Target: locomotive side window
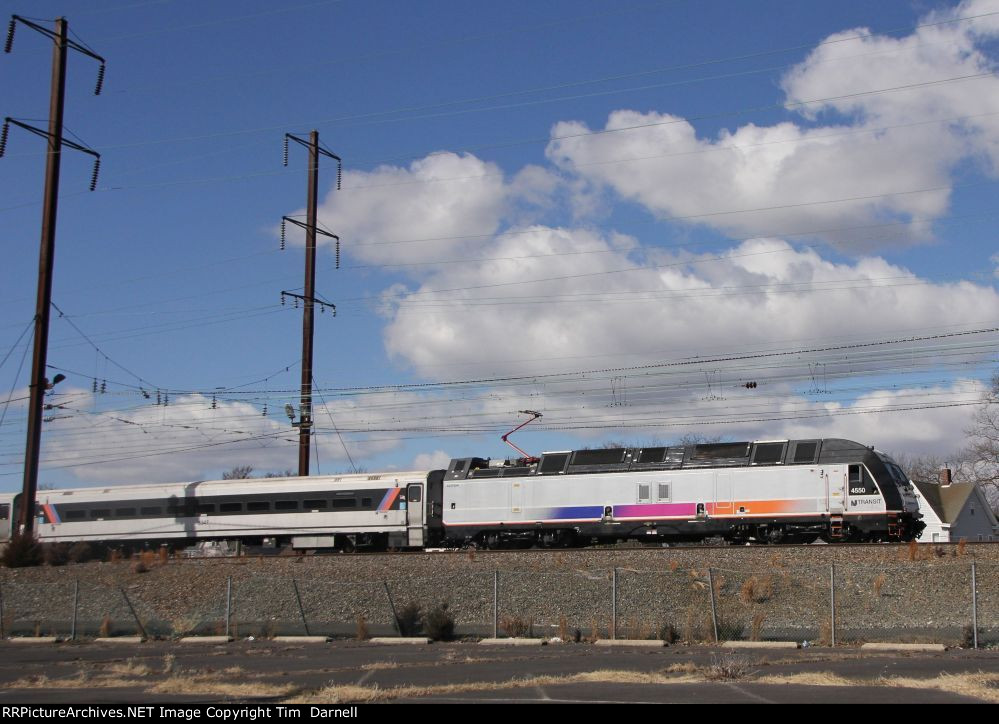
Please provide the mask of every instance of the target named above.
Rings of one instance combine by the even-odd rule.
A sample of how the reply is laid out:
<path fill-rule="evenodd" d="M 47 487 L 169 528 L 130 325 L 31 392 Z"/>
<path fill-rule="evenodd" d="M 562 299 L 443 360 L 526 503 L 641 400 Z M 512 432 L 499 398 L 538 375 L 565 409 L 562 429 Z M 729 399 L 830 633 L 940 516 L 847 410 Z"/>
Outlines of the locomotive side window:
<path fill-rule="evenodd" d="M 879 491 L 871 475 L 863 465 L 849 465 L 849 493 L 852 495 L 877 495 Z"/>
<path fill-rule="evenodd" d="M 780 464 L 783 460 L 786 443 L 782 442 L 774 443 L 760 443 L 755 445 L 751 465 L 767 465 Z"/>
<path fill-rule="evenodd" d="M 357 507 L 357 500 L 354 498 L 339 498 L 332 501 L 333 505 L 332 507 L 336 509 L 351 508 Z"/>
<path fill-rule="evenodd" d="M 637 497 L 639 503 L 645 503 L 650 502 L 650 485 L 646 483 L 638 484 L 638 493 Z"/>
<path fill-rule="evenodd" d="M 111 509 L 92 509 L 90 512 L 91 519 L 101 519 L 111 517 Z"/>
<path fill-rule="evenodd" d="M 306 509 L 313 510 L 326 509 L 328 506 L 326 499 L 308 499 L 303 501 L 303 507 Z"/>
<path fill-rule="evenodd" d="M 224 502 L 219 505 L 219 511 L 222 513 L 232 513 L 241 512 L 243 507 L 242 503 L 236 502 Z"/>
<path fill-rule="evenodd" d="M 793 458 L 793 463 L 810 463 L 815 461 L 816 454 L 818 446 L 818 442 L 798 442 L 795 448 Z"/>
<path fill-rule="evenodd" d="M 275 502 L 274 507 L 275 510 L 287 511 L 288 510 L 298 510 L 298 502 L 294 500 L 280 500 Z"/>
<path fill-rule="evenodd" d="M 252 501 L 247 503 L 247 511 L 255 512 L 260 511 L 270 511 L 270 503 L 266 501 Z"/>
<path fill-rule="evenodd" d="M 9 509 L 10 509 L 9 504 L 0 504 L 0 520 L 8 520 L 10 515 Z"/>
<path fill-rule="evenodd" d="M 210 514 L 215 512 L 215 505 L 210 503 L 199 503 L 197 506 L 197 510 L 199 514 Z"/>
<path fill-rule="evenodd" d="M 670 500 L 670 483 L 658 483 L 658 501 L 662 502 Z"/>

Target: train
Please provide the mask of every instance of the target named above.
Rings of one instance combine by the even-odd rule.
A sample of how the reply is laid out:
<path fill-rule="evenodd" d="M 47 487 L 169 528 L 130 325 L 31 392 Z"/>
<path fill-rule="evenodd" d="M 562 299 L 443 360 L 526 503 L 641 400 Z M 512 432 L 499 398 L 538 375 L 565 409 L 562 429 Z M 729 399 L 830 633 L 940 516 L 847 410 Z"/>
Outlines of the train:
<path fill-rule="evenodd" d="M 588 449 L 546 452 L 539 457 L 514 459 L 456 458 L 444 470 L 212 481 L 46 490 L 38 492 L 36 536 L 43 543 L 89 542 L 134 549 L 166 545 L 179 548 L 209 542 L 301 551 L 395 550 L 439 548 L 562 548 L 635 541 L 659 545 L 713 541 L 729 543 L 896 542 L 916 540 L 924 527 L 912 483 L 891 456 L 851 440 L 829 438 Z M 20 496 L 0 495 L 0 524 L 5 538 L 14 533 Z"/>

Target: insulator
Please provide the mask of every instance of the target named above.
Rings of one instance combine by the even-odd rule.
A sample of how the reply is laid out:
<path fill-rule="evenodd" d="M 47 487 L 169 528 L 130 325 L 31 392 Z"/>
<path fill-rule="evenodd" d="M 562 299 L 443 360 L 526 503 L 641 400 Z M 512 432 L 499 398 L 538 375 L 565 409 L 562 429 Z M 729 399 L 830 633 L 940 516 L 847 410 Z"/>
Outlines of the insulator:
<path fill-rule="evenodd" d="M 9 23 L 7 36 L 5 46 L 4 53 L 10 53 L 12 49 L 16 25 L 16 20 L 12 18 Z"/>
<path fill-rule="evenodd" d="M 107 385 L 106 380 L 102 380 L 100 388 L 100 393 L 105 395 L 106 391 L 106 387 Z"/>
<path fill-rule="evenodd" d="M 162 398 L 160 390 L 159 391 L 158 389 L 156 394 L 157 400 L 156 405 L 158 406 L 162 404 Z"/>
<path fill-rule="evenodd" d="M 96 393 L 98 388 L 98 386 L 96 378 L 93 379 L 92 389 L 92 393 Z"/>
<path fill-rule="evenodd" d="M 164 406 L 168 406 L 169 404 L 169 395 L 166 391 L 164 394 Z"/>
<path fill-rule="evenodd" d="M 283 165 L 286 166 L 288 165 L 289 153 L 289 149 L 288 138 L 286 134 L 283 143 Z"/>
<path fill-rule="evenodd" d="M 340 268 L 340 240 L 337 238 L 335 246 L 335 268 L 338 269 Z"/>
<path fill-rule="evenodd" d="M 297 309 L 298 309 L 298 299 L 296 296 L 294 303 L 294 308 Z"/>
<path fill-rule="evenodd" d="M 334 304 L 332 307 L 332 316 L 335 317 L 336 317 L 336 308 Z"/>
<path fill-rule="evenodd" d="M 8 136 L 9 132 L 9 121 L 5 120 L 2 129 L 0 132 L 0 157 L 4 156 Z"/>
<path fill-rule="evenodd" d="M 96 188 L 100 167 L 100 156 L 95 159 L 91 181 L 89 189 L 90 191 L 94 191 Z"/>
<path fill-rule="evenodd" d="M 266 404 L 264 404 L 263 407 L 262 416 L 266 417 L 268 413 L 268 409 Z"/>
<path fill-rule="evenodd" d="M 101 93 L 104 81 L 106 67 L 104 63 L 101 63 L 98 72 L 96 84 L 94 92 L 94 96 L 99 96 Z"/>
<path fill-rule="evenodd" d="M 324 314 L 325 312 L 326 305 L 322 304 L 320 304 L 321 313 Z"/>
<path fill-rule="evenodd" d="M 283 294 L 282 293 L 280 298 L 281 300 L 281 305 L 284 306 L 285 304 L 285 295 Z"/>
<path fill-rule="evenodd" d="M 215 395 L 213 395 L 212 398 L 212 402 L 211 409 L 217 409 L 217 403 Z"/>
<path fill-rule="evenodd" d="M 342 162 L 338 160 L 337 179 L 337 191 L 341 190 L 342 170 Z"/>
<path fill-rule="evenodd" d="M 286 242 L 286 219 L 282 218 L 281 226 L 280 245 L 280 250 L 285 250 Z"/>

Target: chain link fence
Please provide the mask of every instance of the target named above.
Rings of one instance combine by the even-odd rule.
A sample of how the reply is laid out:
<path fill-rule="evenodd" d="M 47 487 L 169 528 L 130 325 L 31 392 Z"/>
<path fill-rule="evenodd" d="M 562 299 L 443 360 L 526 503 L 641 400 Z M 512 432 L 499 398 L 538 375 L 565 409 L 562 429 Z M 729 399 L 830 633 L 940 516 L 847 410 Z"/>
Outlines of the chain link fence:
<path fill-rule="evenodd" d="M 418 575 L 380 580 L 338 580 L 250 575 L 226 579 L 221 585 L 194 587 L 182 596 L 152 587 L 122 587 L 79 581 L 44 583 L 7 582 L 0 585 L 0 636 L 57 636 L 69 638 L 127 635 L 152 637 L 314 635 L 353 637 L 420 634 L 420 620 L 436 609 L 454 621 L 456 635 L 555 638 L 578 641 L 602 638 L 661 639 L 670 642 L 710 642 L 730 640 L 795 641 L 818 645 L 846 645 L 869 641 L 932 642 L 966 646 L 999 646 L 999 564 L 960 562 L 914 568 L 910 565 L 792 566 L 775 563 L 752 570 L 669 566 L 662 570 L 559 568 L 535 571 L 450 572 L 440 577 Z"/>

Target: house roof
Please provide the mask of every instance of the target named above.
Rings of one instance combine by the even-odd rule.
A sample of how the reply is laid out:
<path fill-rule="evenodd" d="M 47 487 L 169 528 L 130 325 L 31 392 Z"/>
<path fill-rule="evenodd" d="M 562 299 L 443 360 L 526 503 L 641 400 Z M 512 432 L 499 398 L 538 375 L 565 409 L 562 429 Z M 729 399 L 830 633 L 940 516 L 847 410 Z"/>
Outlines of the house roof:
<path fill-rule="evenodd" d="M 919 482 L 913 481 L 922 496 L 931 507 L 943 524 L 949 524 L 954 522 L 964 507 L 969 497 L 973 494 L 976 487 L 974 483 L 955 483 L 944 486 L 935 483 Z"/>

